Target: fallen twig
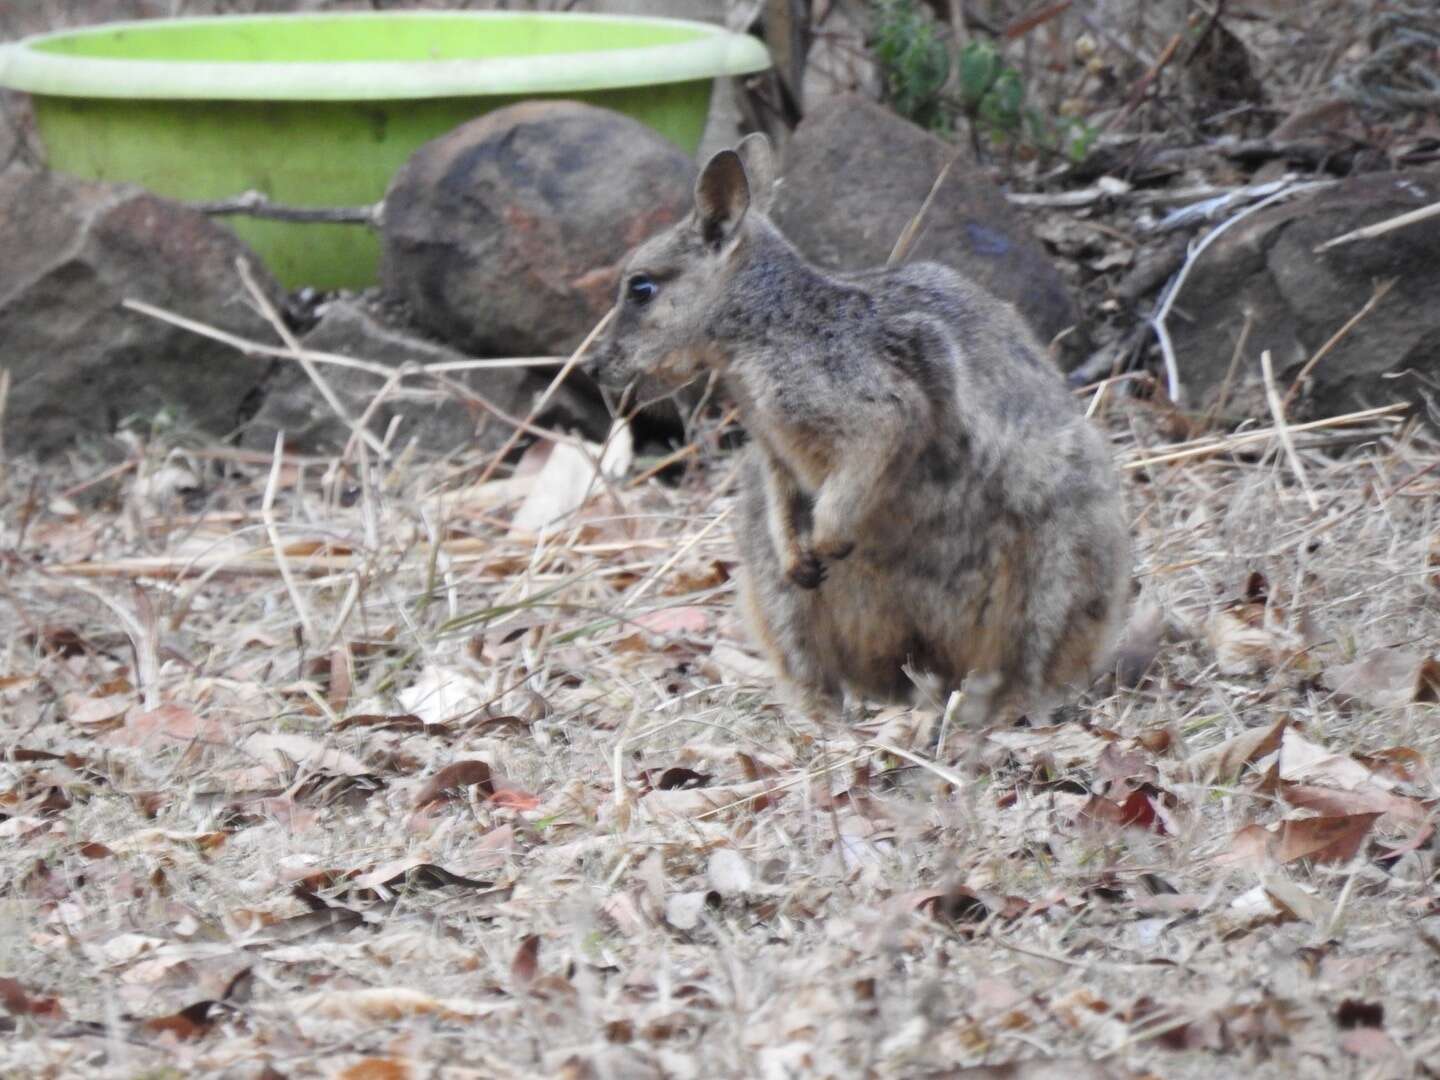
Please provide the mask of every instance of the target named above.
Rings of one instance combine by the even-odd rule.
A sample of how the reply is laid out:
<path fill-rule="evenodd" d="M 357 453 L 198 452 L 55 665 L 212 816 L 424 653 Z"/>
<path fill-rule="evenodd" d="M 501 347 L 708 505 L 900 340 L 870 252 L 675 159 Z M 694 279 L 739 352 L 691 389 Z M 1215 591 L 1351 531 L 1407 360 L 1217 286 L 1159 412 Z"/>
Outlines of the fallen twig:
<path fill-rule="evenodd" d="M 1111 119 L 1106 126 L 1105 130 L 1113 130 L 1129 118 L 1142 101 L 1146 92 L 1158 78 L 1165 67 L 1172 60 L 1184 38 L 1183 33 L 1176 33 L 1168 42 L 1155 62 L 1133 85 L 1124 105 Z"/>
<path fill-rule="evenodd" d="M 305 348 L 295 341 L 294 347 L 268 345 L 135 299 L 124 299 L 121 306 L 156 319 L 228 345 L 245 355 L 277 358 L 313 365 L 327 364 L 363 371 L 382 380 L 382 397 L 390 385 L 412 376 L 427 378 L 447 390 L 475 403 L 517 431 L 560 442 L 579 445 L 579 441 L 565 434 L 537 426 L 533 423 L 534 411 L 528 419 L 515 418 L 447 377 L 450 373 L 495 368 L 554 366 L 561 362 L 559 357 L 523 357 L 482 360 L 444 361 L 431 364 L 396 366 Z M 287 454 L 286 462 L 329 464 L 332 459 L 321 457 L 300 458 Z M 270 454 L 246 457 L 242 451 L 231 451 L 239 460 L 270 462 Z M 222 456 L 222 450 L 206 451 L 213 456 Z M 367 446 L 376 438 L 367 432 Z M 353 436 L 358 429 L 347 420 Z M 337 415 L 346 420 L 346 413 L 337 409 Z M 337 405 L 326 395 L 327 404 Z M 376 403 L 373 399 L 367 417 Z"/>
<path fill-rule="evenodd" d="M 302 223 L 361 224 L 373 227 L 378 226 L 383 209 L 383 201 L 363 206 L 345 207 L 299 207 L 275 203 L 259 191 L 249 190 L 231 198 L 187 203 L 190 208 L 211 216 L 245 215 L 263 219 Z"/>
<path fill-rule="evenodd" d="M 1058 0 L 1037 10 L 1020 15 L 1007 24 L 1002 32 L 1002 37 L 1007 41 L 1012 41 L 1024 36 L 1036 28 L 1063 14 L 1072 6 L 1073 0 Z"/>
<path fill-rule="evenodd" d="M 1369 239 L 1440 215 L 1440 201 L 1422 208 L 1401 214 L 1378 223 L 1358 228 L 1334 238 L 1314 248 L 1315 253 L 1319 253 L 1341 245 L 1364 239 Z"/>
<path fill-rule="evenodd" d="M 283 449 L 283 432 L 277 432 L 272 465 L 261 504 L 261 514 L 267 536 L 271 544 L 274 561 L 288 593 L 304 634 L 305 642 L 313 646 L 318 643 L 313 620 L 309 613 L 309 607 L 299 592 L 298 583 L 291 571 L 283 546 L 280 542 L 277 520 L 274 511 L 274 500 L 279 487 L 279 479 Z"/>
<path fill-rule="evenodd" d="M 904 261 L 913 246 L 918 235 L 920 226 L 944 182 L 948 176 L 957 156 L 951 157 L 940 171 L 920 207 L 907 224 L 898 238 L 886 262 L 886 267 L 892 267 Z"/>
<path fill-rule="evenodd" d="M 259 342 L 139 300 L 128 298 L 122 301 L 123 307 L 228 345 L 245 354 L 285 359 L 296 359 L 291 349 Z M 565 358 L 557 356 L 536 356 L 486 359 L 471 359 L 423 364 L 404 369 L 406 373 L 426 376 L 476 370 L 551 367 L 561 364 Z M 302 348 L 300 352 L 310 361 L 364 371 L 381 379 L 388 378 L 396 369 L 394 365 L 360 359 L 341 354 Z"/>
<path fill-rule="evenodd" d="M 958 790 L 966 790 L 974 785 L 967 784 L 964 778 L 953 770 L 935 761 L 909 751 L 878 740 L 871 740 L 867 744 L 883 752 L 907 761 L 933 774 Z"/>
<path fill-rule="evenodd" d="M 274 544 L 243 551 L 209 556 L 141 556 L 119 559 L 55 564 L 45 567 L 47 573 L 59 576 L 90 578 L 108 577 L 180 579 L 196 573 L 271 577 L 279 574 Z M 353 572 L 368 558 L 364 553 L 294 554 L 286 546 L 284 558 L 292 572 L 312 576 Z M 439 550 L 456 566 L 488 562 L 496 557 L 494 540 L 462 538 L 440 542 Z M 676 541 L 635 539 L 622 541 L 566 545 L 564 552 L 578 555 L 611 555 L 644 550 L 670 552 Z M 520 544 L 534 544 L 542 538 L 525 530 L 510 530 L 510 537 Z M 389 565 L 392 571 L 422 563 L 426 556 L 407 556 Z M 689 537 L 691 547 L 701 538 Z"/>
<path fill-rule="evenodd" d="M 524 420 L 525 425 L 533 424 L 536 418 L 544 409 L 572 370 L 580 363 L 591 344 L 608 325 L 614 314 L 613 307 L 593 327 L 557 372 L 547 388 L 536 400 Z M 516 427 L 503 445 L 494 453 L 476 483 L 483 484 L 489 479 L 518 441 L 522 428 Z"/>
<path fill-rule="evenodd" d="M 1292 439 L 1274 375 L 1270 350 L 1263 350 L 1261 357 L 1261 363 L 1267 402 L 1275 421 L 1275 430 L 1289 460 L 1292 469 L 1304 492 L 1311 511 L 1319 511 L 1319 504 Z"/>
<path fill-rule="evenodd" d="M 8 405 L 8 398 L 11 379 L 9 367 L 0 368 L 0 463 L 4 462 L 4 438 L 5 418 Z"/>
<path fill-rule="evenodd" d="M 251 299 L 285 345 L 291 358 L 299 364 L 334 413 L 352 433 L 352 439 L 359 438 L 383 459 L 388 453 L 379 438 L 352 418 L 344 404 L 312 361 L 304 355 L 305 351 L 293 333 L 280 317 L 255 280 L 248 262 L 244 257 L 237 257 L 235 264 L 240 277 Z"/>
<path fill-rule="evenodd" d="M 1365 304 L 1326 341 L 1306 363 L 1293 381 L 1283 400 L 1283 405 L 1288 406 L 1304 384 L 1315 367 L 1360 321 L 1376 308 L 1397 282 L 1399 278 L 1390 278 L 1376 285 L 1372 294 Z"/>
<path fill-rule="evenodd" d="M 1207 437 L 1163 448 L 1161 452 L 1123 463 L 1120 468 L 1132 470 L 1203 456 L 1230 452 L 1243 446 L 1272 439 L 1278 434 L 1274 427 L 1227 436 Z M 1401 402 L 1287 427 L 1292 434 L 1358 423 L 1383 417 L 1388 417 L 1410 408 L 1409 403 Z"/>

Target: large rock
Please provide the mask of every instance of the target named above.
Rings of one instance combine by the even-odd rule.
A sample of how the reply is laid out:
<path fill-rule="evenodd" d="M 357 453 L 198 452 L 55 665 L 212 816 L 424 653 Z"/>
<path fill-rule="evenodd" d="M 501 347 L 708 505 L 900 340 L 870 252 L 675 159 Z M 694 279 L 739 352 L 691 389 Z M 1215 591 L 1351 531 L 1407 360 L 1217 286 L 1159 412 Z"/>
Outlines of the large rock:
<path fill-rule="evenodd" d="M 93 183 L 44 172 L 12 170 L 0 177 L 0 359 L 12 380 L 5 420 L 7 450 L 43 454 L 60 449 L 79 435 L 108 435 L 127 417 L 151 418 L 170 410 L 182 422 L 220 436 L 239 425 L 247 399 L 263 378 L 267 367 L 227 346 L 121 307 L 122 299 L 136 298 L 234 333 L 269 337 L 264 322 L 248 306 L 234 265 L 238 257 L 248 257 L 258 283 L 276 300 L 281 293 L 249 249 L 228 230 L 203 215 L 133 187 Z"/>
<path fill-rule="evenodd" d="M 418 324 L 445 341 L 477 354 L 494 356 L 552 354 L 570 351 L 614 302 L 620 261 L 635 244 L 683 216 L 689 209 L 695 167 L 688 157 L 652 130 L 620 114 L 575 102 L 526 102 L 479 117 L 419 149 L 396 176 L 385 198 L 382 271 L 383 288 L 406 303 Z"/>
<path fill-rule="evenodd" d="M 1347 332 L 1311 372 L 1307 394 L 1296 399 L 1296 414 L 1329 415 L 1404 398 L 1420 401 L 1440 383 L 1440 218 L 1433 218 L 1376 237 L 1317 252 L 1317 246 L 1348 231 L 1440 201 L 1440 174 L 1431 171 L 1361 176 L 1306 197 L 1253 214 L 1218 237 L 1194 264 L 1168 321 L 1183 386 L 1195 405 L 1213 405 L 1226 379 L 1247 314 L 1251 322 L 1247 343 L 1225 395 L 1225 413 L 1269 417 L 1263 394 L 1260 355 L 1268 348 L 1281 390 L 1287 390 L 1305 363 L 1367 302 L 1377 282 L 1395 277 L 1395 286 L 1372 311 Z"/>
<path fill-rule="evenodd" d="M 554 370 L 508 368 L 449 372 L 442 383 L 412 374 L 388 391 L 371 415 L 368 428 L 382 438 L 396 417 L 401 420 L 392 444 L 398 447 L 414 440 L 422 450 L 443 454 L 469 446 L 492 451 L 507 439 L 513 429 L 474 399 L 481 398 L 495 409 L 523 419 L 550 381 Z M 466 357 L 387 322 L 385 313 L 352 299 L 336 299 L 325 305 L 315 326 L 301 341 L 306 349 L 394 367 L 458 362 Z M 277 431 L 283 431 L 288 448 L 307 453 L 336 453 L 350 440 L 351 430 L 299 365 L 287 362 L 265 385 L 263 402 L 244 432 L 243 443 L 257 449 L 271 450 Z M 364 415 L 389 380 L 387 375 L 354 367 L 323 363 L 316 367 L 353 421 Z M 583 430 L 590 438 L 601 439 L 608 428 L 608 416 L 601 402 L 567 385 L 554 395 L 539 422 Z"/>
<path fill-rule="evenodd" d="M 1043 249 L 994 185 L 976 169 L 967 151 L 946 142 L 860 96 L 852 95 L 830 100 L 807 115 L 790 140 L 773 214 L 782 231 L 812 260 L 831 269 L 854 270 L 884 265 L 895 243 L 925 201 L 938 175 L 953 158 L 954 163 L 925 215 L 920 236 L 910 252 L 910 261 L 935 261 L 949 265 L 1015 305 L 1044 342 L 1077 322 L 1077 312 L 1060 276 Z"/>

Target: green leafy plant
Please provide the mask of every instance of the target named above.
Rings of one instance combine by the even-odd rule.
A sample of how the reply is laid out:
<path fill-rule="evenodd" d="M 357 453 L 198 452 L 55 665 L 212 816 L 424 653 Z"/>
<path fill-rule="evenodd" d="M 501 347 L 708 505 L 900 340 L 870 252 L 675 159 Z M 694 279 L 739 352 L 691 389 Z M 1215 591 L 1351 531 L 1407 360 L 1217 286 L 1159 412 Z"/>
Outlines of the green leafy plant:
<path fill-rule="evenodd" d="M 959 62 L 959 83 L 960 107 L 968 115 L 974 115 L 994 86 L 1004 67 L 998 52 L 990 43 L 977 40 L 969 43 L 961 52 Z"/>
<path fill-rule="evenodd" d="M 1079 118 L 1050 115 L 1029 105 L 1021 72 L 1006 64 L 993 43 L 977 39 L 966 44 L 952 65 L 951 53 L 937 23 L 912 0 L 875 0 L 873 51 L 880 72 L 885 100 L 897 113 L 930 130 L 947 133 L 953 129 L 956 115 L 966 116 L 977 144 L 982 133 L 998 144 L 1014 145 L 1023 142 L 1043 152 L 1078 162 L 1088 154 L 1098 131 Z M 953 66 L 957 78 L 947 91 Z"/>
<path fill-rule="evenodd" d="M 1024 114 L 1025 91 L 1019 74 L 1014 68 L 1003 66 L 989 91 L 980 102 L 978 114 L 992 132 L 1012 140 L 1020 133 Z"/>
<path fill-rule="evenodd" d="M 951 111 L 944 102 L 943 93 L 951 68 L 949 51 L 934 21 L 920 11 L 915 0 L 876 0 L 873 52 L 880 72 L 886 100 L 896 112 L 923 127 L 933 130 L 949 130 L 952 120 Z"/>
<path fill-rule="evenodd" d="M 1100 131 L 1081 118 L 1065 116 L 1053 117 L 1034 109 L 1026 109 L 1025 120 L 1029 141 L 1042 150 L 1065 157 L 1069 161 L 1079 163 L 1085 159 Z"/>

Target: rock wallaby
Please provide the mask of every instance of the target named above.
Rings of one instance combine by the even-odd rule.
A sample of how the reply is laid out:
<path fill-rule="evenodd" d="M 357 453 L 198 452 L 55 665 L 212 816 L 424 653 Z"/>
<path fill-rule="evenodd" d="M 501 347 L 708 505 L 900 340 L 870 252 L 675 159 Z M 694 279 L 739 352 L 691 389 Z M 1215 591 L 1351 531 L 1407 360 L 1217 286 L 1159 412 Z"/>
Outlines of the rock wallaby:
<path fill-rule="evenodd" d="M 744 568 L 742 600 L 752 631 L 770 655 L 794 703 L 817 719 L 840 705 L 842 692 L 882 700 L 910 700 L 914 673 L 928 674 L 944 691 L 962 687 L 982 718 L 992 709 L 1048 708 L 1085 685 L 1108 659 L 1127 605 L 1130 553 L 1122 499 L 1110 453 L 1013 307 L 942 265 L 920 263 L 852 274 L 827 274 L 808 263 L 765 216 L 775 177 L 768 140 L 752 136 L 711 158 L 696 181 L 693 214 L 632 252 L 624 266 L 615 313 L 595 359 L 598 378 L 614 387 L 645 374 L 675 388 L 713 371 L 733 399 L 748 435 L 737 535 Z"/>

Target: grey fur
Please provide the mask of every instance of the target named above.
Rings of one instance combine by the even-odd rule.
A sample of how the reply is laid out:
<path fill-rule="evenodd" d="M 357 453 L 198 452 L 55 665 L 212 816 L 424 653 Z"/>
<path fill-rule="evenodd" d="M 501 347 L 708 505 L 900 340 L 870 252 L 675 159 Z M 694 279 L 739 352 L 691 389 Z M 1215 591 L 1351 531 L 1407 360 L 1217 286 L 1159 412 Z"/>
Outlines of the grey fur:
<path fill-rule="evenodd" d="M 645 373 L 676 387 L 712 370 L 720 375 L 749 433 L 737 537 L 745 569 L 741 595 L 750 625 L 800 706 L 812 712 L 832 708 L 844 690 L 879 700 L 907 699 L 913 686 L 901 667 L 927 672 L 948 690 L 967 680 L 974 707 L 1044 707 L 1083 686 L 1108 659 L 1125 611 L 1131 558 L 1120 491 L 1110 454 L 1013 308 L 940 264 L 915 264 L 848 275 L 826 274 L 808 263 L 763 215 L 774 173 L 767 144 L 753 137 L 711 159 L 696 183 L 696 210 L 684 221 L 640 246 L 628 259 L 611 328 L 599 347 L 597 375 L 613 386 Z M 654 282 L 654 295 L 641 303 L 626 292 L 646 293 L 641 278 Z"/>

